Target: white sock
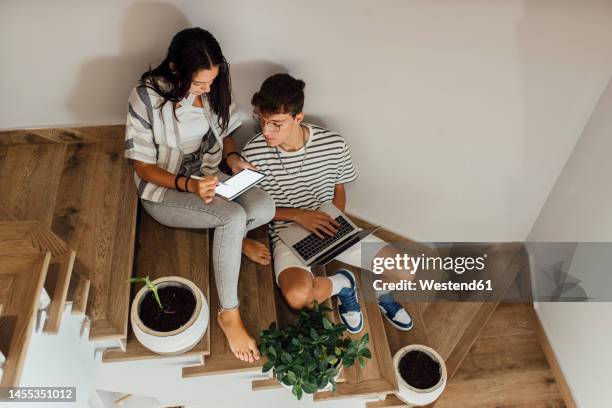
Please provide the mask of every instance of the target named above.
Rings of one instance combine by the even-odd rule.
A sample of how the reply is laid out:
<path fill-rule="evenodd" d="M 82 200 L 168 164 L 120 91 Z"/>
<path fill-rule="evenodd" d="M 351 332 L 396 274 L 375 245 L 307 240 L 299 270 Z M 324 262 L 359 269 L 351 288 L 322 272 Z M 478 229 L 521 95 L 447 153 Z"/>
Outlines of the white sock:
<path fill-rule="evenodd" d="M 352 286 L 350 280 L 345 276 L 341 274 L 336 274 L 334 275 L 328 277 L 332 284 L 332 291 L 331 295 L 333 296 L 338 294 L 342 288 L 349 288 Z"/>
<path fill-rule="evenodd" d="M 392 292 L 389 290 L 376 290 L 376 294 L 377 298 L 383 295 Z"/>

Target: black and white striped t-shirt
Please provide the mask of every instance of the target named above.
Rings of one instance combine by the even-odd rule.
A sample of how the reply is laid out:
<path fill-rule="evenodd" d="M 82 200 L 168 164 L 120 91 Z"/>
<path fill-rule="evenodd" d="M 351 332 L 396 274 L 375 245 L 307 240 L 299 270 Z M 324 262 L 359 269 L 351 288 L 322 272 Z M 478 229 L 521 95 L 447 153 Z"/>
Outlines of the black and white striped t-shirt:
<path fill-rule="evenodd" d="M 287 208 L 296 208 L 313 210 L 318 208 L 325 203 L 331 202 L 334 197 L 334 189 L 336 185 L 350 182 L 356 179 L 356 171 L 351 159 L 349 148 L 342 137 L 337 133 L 314 125 L 304 124 L 310 130 L 310 136 L 306 143 L 306 147 L 293 152 L 287 152 L 277 147 L 269 147 L 261 133 L 249 141 L 243 150 L 243 156 L 267 176 L 258 185 L 271 196 L 275 203 L 276 207 Z M 272 221 L 269 226 L 271 242 L 275 245 L 279 239 L 277 234 L 279 230 L 287 227 L 290 223 L 285 221 Z M 303 160 L 303 167 L 299 172 Z"/>

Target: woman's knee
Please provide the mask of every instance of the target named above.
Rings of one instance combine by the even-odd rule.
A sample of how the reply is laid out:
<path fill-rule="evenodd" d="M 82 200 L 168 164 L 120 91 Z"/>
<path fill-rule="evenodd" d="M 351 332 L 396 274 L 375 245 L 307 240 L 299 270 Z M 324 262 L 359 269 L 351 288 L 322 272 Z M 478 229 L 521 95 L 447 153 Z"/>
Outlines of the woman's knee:
<path fill-rule="evenodd" d="M 246 212 L 242 206 L 234 202 L 229 201 L 223 204 L 223 210 L 218 215 L 221 221 L 224 226 L 229 225 L 234 225 L 241 226 L 243 229 L 246 224 L 247 216 Z"/>
<path fill-rule="evenodd" d="M 267 193 L 258 189 L 253 191 L 253 193 L 249 198 L 249 202 L 245 204 L 245 210 L 247 213 L 247 226 L 255 225 L 258 226 L 266 224 L 272 220 L 275 214 L 275 204 L 272 198 Z"/>

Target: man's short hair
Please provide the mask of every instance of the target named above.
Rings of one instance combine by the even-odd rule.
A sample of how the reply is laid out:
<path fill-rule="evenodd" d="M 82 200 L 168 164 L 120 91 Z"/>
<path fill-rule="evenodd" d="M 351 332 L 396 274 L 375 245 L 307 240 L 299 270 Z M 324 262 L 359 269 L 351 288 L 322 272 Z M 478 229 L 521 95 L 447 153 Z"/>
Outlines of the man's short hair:
<path fill-rule="evenodd" d="M 288 113 L 294 116 L 302 112 L 304 105 L 304 92 L 305 82 L 294 78 L 287 74 L 275 74 L 265 80 L 261 86 L 260 90 L 253 95 L 251 102 L 253 106 L 258 108 L 261 114 L 281 114 Z"/>

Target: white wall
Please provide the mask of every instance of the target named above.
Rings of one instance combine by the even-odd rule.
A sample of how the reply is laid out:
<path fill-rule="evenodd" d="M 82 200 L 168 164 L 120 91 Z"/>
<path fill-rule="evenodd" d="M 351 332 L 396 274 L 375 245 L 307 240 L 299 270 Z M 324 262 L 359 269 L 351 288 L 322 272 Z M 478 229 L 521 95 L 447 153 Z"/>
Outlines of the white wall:
<path fill-rule="evenodd" d="M 182 1 L 165 1 L 145 2 L 132 0 L 96 2 L 88 1 L 10 1 L 0 1 L 0 52 L 3 60 L 0 66 L 0 93 L 3 97 L 0 112 L 0 128 L 36 127 L 63 124 L 98 124 L 121 123 L 125 121 L 128 95 L 132 87 L 151 62 L 162 58 L 174 33 L 189 24 L 181 7 Z"/>
<path fill-rule="evenodd" d="M 612 206 L 612 185 L 609 178 L 612 173 L 612 162 L 609 155 L 612 150 L 612 84 L 611 80 L 550 194 L 529 236 L 530 241 L 580 242 L 571 260 L 570 274 L 585 281 L 583 285 L 588 295 L 600 299 L 609 299 L 612 282 L 608 267 L 612 262 L 609 246 L 612 241 L 612 218 L 609 213 Z M 612 380 L 609 368 L 612 363 L 612 303 L 595 302 L 591 303 L 537 303 L 537 311 L 574 396 L 579 407 L 592 408 L 606 408 L 612 406 L 612 396 L 607 391 Z M 594 272 L 602 273 L 602 267 L 605 275 L 595 280 L 589 277 Z M 587 242 L 609 243 L 605 248 Z"/>
<path fill-rule="evenodd" d="M 456 2 L 344 0 L 334 2 L 263 0 L 252 2 L 234 0 L 158 2 L 112 1 L 102 2 L 25 2 L 13 0 L 0 3 L 1 72 L 0 93 L 7 96 L 1 106 L 0 128 L 51 125 L 65 123 L 118 123 L 124 121 L 126 100 L 130 87 L 148 64 L 161 60 L 173 32 L 186 25 L 202 25 L 217 35 L 232 65 L 235 90 L 246 117 L 250 116 L 249 98 L 266 75 L 285 70 L 307 81 L 307 110 L 312 120 L 340 131 L 349 142 L 359 171 L 359 181 L 349 188 L 349 209 L 355 213 L 405 235 L 424 241 L 463 240 L 520 240 L 524 239 L 587 119 L 612 70 L 612 5 L 606 1 L 474 1 Z M 240 137 L 245 138 L 252 128 L 247 126 Z"/>

